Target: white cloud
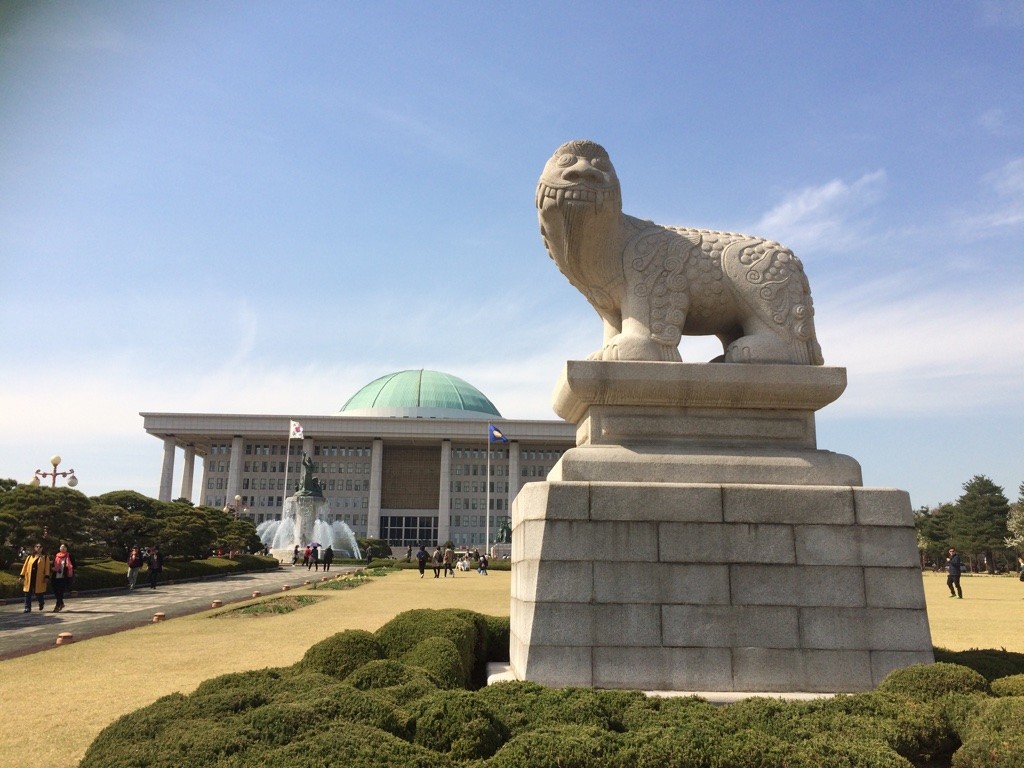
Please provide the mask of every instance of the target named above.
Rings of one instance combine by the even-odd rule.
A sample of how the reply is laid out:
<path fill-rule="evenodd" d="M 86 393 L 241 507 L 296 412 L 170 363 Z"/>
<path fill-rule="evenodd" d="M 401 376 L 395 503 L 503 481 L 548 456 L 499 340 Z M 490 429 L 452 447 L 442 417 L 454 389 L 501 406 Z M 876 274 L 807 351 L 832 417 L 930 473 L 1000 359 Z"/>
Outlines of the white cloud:
<path fill-rule="evenodd" d="M 852 183 L 834 179 L 820 186 L 804 188 L 787 196 L 782 202 L 762 216 L 753 229 L 783 243 L 799 252 L 824 249 L 846 248 L 862 237 L 854 218 L 883 197 L 887 174 L 882 169 L 863 175 Z"/>
<path fill-rule="evenodd" d="M 995 136 L 1005 136 L 1013 132 L 1003 108 L 993 108 L 986 111 L 980 115 L 977 121 L 978 125 Z"/>
<path fill-rule="evenodd" d="M 877 294 L 869 290 L 838 296 L 827 302 L 818 302 L 818 332 L 828 364 L 848 367 L 851 386 L 836 407 L 845 412 L 934 412 L 938 419 L 943 412 L 965 413 L 1002 407 L 1017 408 L 1024 393 L 1024 359 L 1008 340 L 1024 338 L 1024 306 L 1019 301 L 1019 288 L 1009 287 L 922 293 L 906 296 Z"/>
<path fill-rule="evenodd" d="M 980 20 L 983 27 L 998 27 L 1013 29 L 1024 27 L 1024 4 L 1017 0 L 984 0 L 980 5 Z"/>
<path fill-rule="evenodd" d="M 960 225 L 965 234 L 975 233 L 994 234 L 1024 224 L 1024 157 L 1018 157 L 1009 161 L 999 168 L 983 176 L 981 180 L 984 195 L 988 198 L 987 211 L 983 213 L 970 215 L 964 218 Z"/>

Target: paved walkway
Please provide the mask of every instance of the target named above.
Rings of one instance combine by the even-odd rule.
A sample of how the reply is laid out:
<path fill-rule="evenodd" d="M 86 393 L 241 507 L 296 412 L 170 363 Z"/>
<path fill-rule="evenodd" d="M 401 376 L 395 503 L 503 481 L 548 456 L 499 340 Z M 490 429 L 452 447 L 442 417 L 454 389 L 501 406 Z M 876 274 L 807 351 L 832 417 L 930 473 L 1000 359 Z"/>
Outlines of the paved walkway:
<path fill-rule="evenodd" d="M 150 589 L 143 573 L 135 590 L 102 590 L 65 598 L 65 608 L 59 613 L 53 612 L 54 600 L 52 593 L 47 593 L 45 611 L 40 613 L 34 601 L 32 613 L 24 613 L 23 599 L 0 605 L 0 660 L 28 654 L 54 647 L 59 632 L 72 632 L 76 641 L 112 633 L 151 623 L 154 612 L 164 612 L 168 620 L 209 609 L 213 600 L 218 599 L 226 604 L 249 599 L 255 590 L 267 594 L 281 591 L 284 585 L 301 586 L 305 580 L 318 581 L 325 575 L 323 571 L 316 572 L 300 567 L 286 565 L 275 571 L 256 572 L 170 584 L 159 584 L 156 589 Z M 360 570 L 357 566 L 333 567 L 330 576 Z"/>

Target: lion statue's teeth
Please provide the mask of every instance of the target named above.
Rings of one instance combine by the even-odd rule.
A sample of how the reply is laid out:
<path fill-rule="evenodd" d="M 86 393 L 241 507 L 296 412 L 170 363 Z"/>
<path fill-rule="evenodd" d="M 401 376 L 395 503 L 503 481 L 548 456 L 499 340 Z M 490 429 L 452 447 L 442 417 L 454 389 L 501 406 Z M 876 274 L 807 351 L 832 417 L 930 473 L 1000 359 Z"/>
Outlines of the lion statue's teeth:
<path fill-rule="evenodd" d="M 777 242 L 742 234 L 657 225 L 622 213 L 619 181 L 606 150 L 592 141 L 572 141 L 560 146 L 546 164 L 538 184 L 536 200 L 544 243 L 559 269 L 587 297 L 604 321 L 604 345 L 587 359 L 679 361 L 678 345 L 681 335 L 716 335 L 723 343 L 726 362 L 824 364 L 813 326 L 813 308 L 808 283 L 799 259 Z"/>

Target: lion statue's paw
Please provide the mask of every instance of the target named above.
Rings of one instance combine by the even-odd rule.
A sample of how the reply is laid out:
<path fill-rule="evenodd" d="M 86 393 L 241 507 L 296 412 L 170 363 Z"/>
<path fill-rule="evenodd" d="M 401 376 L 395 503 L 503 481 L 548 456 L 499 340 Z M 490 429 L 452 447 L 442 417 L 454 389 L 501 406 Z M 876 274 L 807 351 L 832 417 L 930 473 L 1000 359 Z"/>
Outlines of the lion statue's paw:
<path fill-rule="evenodd" d="M 595 359 L 610 361 L 649 361 L 680 362 L 681 358 L 677 347 L 666 345 L 657 341 L 650 337 L 626 334 L 618 334 L 610 339 Z"/>

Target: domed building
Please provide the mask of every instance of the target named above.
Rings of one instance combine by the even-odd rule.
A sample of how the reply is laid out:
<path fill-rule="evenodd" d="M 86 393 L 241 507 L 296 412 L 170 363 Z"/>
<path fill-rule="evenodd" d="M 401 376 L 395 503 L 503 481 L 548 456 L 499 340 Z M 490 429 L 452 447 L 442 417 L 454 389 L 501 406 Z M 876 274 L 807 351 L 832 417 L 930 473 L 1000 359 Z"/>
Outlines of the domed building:
<path fill-rule="evenodd" d="M 422 369 L 395 372 L 369 382 L 350 397 L 335 415 L 274 415 L 142 413 L 145 431 L 164 441 L 159 499 L 183 497 L 201 505 L 232 508 L 257 524 L 280 517 L 285 498 L 293 493 L 300 477 L 302 454 L 309 455 L 329 508 L 329 521 L 345 521 L 359 537 L 381 538 L 396 548 L 453 541 L 457 547 L 483 547 L 494 538 L 523 482 L 543 479 L 565 451 L 575 445 L 575 426 L 560 420 L 517 420 L 504 418 L 488 397 L 468 382 L 446 373 Z M 195 457 L 202 459 L 202 473 L 198 495 L 194 489 Z M 489 440 L 491 424 L 508 442 Z M 179 449 L 184 454 L 180 475 L 175 468 Z M 174 481 L 180 477 L 180 494 L 173 495 Z"/>

